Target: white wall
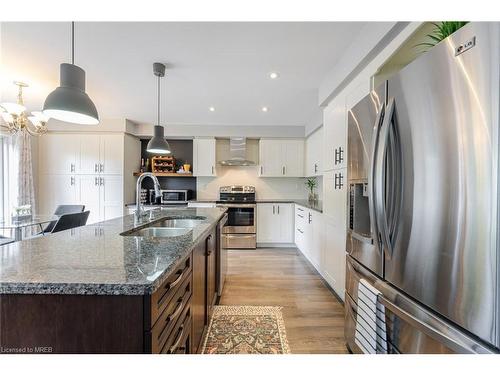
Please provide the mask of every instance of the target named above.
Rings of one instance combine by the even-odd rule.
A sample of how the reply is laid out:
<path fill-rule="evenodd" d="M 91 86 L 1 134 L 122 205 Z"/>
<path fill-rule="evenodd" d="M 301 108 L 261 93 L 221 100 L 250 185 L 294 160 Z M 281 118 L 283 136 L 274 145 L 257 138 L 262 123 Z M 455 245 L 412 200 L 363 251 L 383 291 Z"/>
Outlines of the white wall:
<path fill-rule="evenodd" d="M 256 186 L 256 199 L 303 199 L 307 197 L 307 192 L 304 178 L 262 178 L 258 176 L 259 169 L 257 166 L 247 167 L 224 167 L 218 166 L 216 169 L 217 173 L 217 177 L 197 177 L 197 199 L 218 199 L 220 186 L 233 185 L 247 185 Z"/>
<path fill-rule="evenodd" d="M 273 137 L 282 138 L 285 133 L 287 138 L 303 138 L 305 135 L 305 126 L 222 126 L 214 124 L 208 124 L 204 125 L 165 125 L 165 136 L 175 138 L 214 137 L 220 137 L 241 136 L 253 138 L 268 137 Z M 132 133 L 140 137 L 147 137 L 152 136 L 153 128 L 151 125 L 137 124 Z"/>

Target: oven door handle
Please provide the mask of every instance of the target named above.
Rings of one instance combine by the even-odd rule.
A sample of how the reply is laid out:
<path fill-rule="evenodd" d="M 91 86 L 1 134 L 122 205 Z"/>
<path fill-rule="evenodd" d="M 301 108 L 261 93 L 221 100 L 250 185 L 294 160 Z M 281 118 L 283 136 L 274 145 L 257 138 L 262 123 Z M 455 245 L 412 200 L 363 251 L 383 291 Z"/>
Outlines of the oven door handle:
<path fill-rule="evenodd" d="M 218 205 L 223 207 L 240 208 L 255 208 L 256 206 L 256 204 L 237 204 L 239 203 L 229 204 L 223 203 Z"/>

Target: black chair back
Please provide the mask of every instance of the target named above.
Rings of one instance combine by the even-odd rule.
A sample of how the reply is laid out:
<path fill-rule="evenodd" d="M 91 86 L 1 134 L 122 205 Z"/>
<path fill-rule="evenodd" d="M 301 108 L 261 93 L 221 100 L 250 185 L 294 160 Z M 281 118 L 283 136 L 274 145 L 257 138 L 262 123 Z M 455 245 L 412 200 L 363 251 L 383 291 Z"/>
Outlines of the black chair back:
<path fill-rule="evenodd" d="M 84 211 L 86 212 L 73 213 L 61 215 L 57 221 L 51 233 L 55 233 L 61 231 L 83 226 L 85 225 L 89 217 L 90 211 Z"/>
<path fill-rule="evenodd" d="M 85 205 L 58 205 L 55 211 L 54 210 L 54 215 L 60 216 L 66 214 L 83 212 L 85 208 Z M 43 233 L 49 233 L 53 232 L 54 227 L 58 220 L 54 220 L 47 225 L 45 229 L 43 229 Z"/>

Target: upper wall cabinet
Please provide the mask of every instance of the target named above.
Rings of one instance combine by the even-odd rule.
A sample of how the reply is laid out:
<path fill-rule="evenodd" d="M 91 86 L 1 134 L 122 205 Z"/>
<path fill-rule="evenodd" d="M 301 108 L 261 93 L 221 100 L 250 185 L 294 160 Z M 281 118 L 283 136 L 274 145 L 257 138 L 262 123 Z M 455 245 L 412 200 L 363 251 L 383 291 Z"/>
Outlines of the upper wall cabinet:
<path fill-rule="evenodd" d="M 305 177 L 320 176 L 322 173 L 323 144 L 323 127 L 321 127 L 313 132 L 306 140 L 305 149 L 306 147 L 306 152 Z"/>
<path fill-rule="evenodd" d="M 216 142 L 215 138 L 195 138 L 193 141 L 193 175 L 196 176 L 210 176 L 208 177 L 216 176 Z"/>
<path fill-rule="evenodd" d="M 304 177 L 304 140 L 261 139 L 259 143 L 260 175 L 262 177 Z"/>
<path fill-rule="evenodd" d="M 124 144 L 123 139 L 123 134 L 107 134 L 103 135 L 95 134 L 47 134 L 40 138 L 40 167 L 42 173 L 55 174 L 95 174 L 97 173 L 123 175 Z"/>
<path fill-rule="evenodd" d="M 346 150 L 347 142 L 347 134 L 346 111 L 345 97 L 337 97 L 324 110 L 324 121 L 323 125 L 324 131 L 324 163 L 323 170 L 327 171 L 346 167 L 346 160 L 347 154 Z"/>

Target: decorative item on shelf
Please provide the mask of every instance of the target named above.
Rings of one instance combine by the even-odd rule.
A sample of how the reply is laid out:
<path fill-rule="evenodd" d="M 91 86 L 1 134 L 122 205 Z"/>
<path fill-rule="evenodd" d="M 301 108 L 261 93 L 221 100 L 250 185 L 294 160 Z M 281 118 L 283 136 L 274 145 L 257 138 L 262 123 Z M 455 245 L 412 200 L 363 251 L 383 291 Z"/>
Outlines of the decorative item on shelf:
<path fill-rule="evenodd" d="M 145 163 L 144 158 L 141 158 L 141 161 L 140 172 L 143 173 L 145 172 Z"/>
<path fill-rule="evenodd" d="M 32 219 L 32 207 L 30 204 L 26 204 L 28 205 L 25 205 L 13 207 L 12 216 L 12 221 L 15 222 L 20 222 L 27 221 Z"/>
<path fill-rule="evenodd" d="M 153 157 L 152 158 L 152 172 L 155 173 L 175 173 L 175 158 L 172 156 L 155 156 Z"/>
<path fill-rule="evenodd" d="M 15 81 L 14 84 L 18 86 L 17 103 L 1 103 L 0 108 L 1 116 L 6 125 L 0 125 L 1 128 L 6 129 L 9 134 L 12 135 L 24 131 L 33 136 L 36 135 L 41 135 L 47 132 L 46 122 L 48 121 L 48 117 L 38 111 L 32 112 L 32 116 L 28 116 L 26 113 L 26 107 L 24 106 L 23 93 L 23 87 L 29 87 L 26 83 Z"/>
<path fill-rule="evenodd" d="M 190 169 L 191 165 L 189 164 L 184 164 L 183 167 L 185 173 L 190 173 Z"/>
<path fill-rule="evenodd" d="M 309 191 L 308 200 L 311 202 L 313 202 L 317 200 L 317 194 L 314 193 L 314 189 L 315 189 L 317 185 L 317 181 L 316 178 L 308 178 L 306 181 L 306 186 L 308 187 Z"/>

